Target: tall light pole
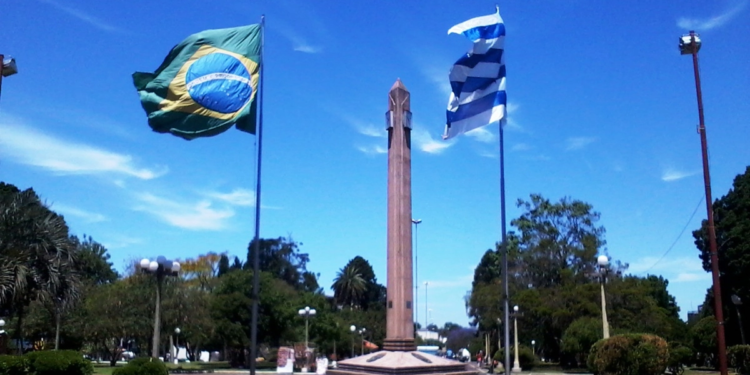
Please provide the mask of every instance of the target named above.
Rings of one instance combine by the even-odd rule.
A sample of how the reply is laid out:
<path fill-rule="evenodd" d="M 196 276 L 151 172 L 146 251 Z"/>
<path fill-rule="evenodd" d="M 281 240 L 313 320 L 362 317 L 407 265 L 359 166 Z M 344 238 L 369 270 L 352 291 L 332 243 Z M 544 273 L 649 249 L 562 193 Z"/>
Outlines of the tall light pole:
<path fill-rule="evenodd" d="M 706 131 L 705 127 L 700 79 L 698 64 L 698 52 L 701 46 L 701 41 L 697 34 L 691 30 L 688 35 L 683 35 L 679 40 L 679 48 L 682 55 L 691 54 L 693 63 L 698 109 L 702 156 L 708 227 L 709 246 L 711 259 L 714 299 L 715 306 L 714 310 L 717 323 L 717 340 L 720 374 L 728 375 L 726 353 L 722 299 L 719 272 L 719 264 L 713 214 L 710 178 L 708 158 Z"/>
<path fill-rule="evenodd" d="M 0 319 L 0 355 L 2 355 L 6 354 L 7 346 L 7 334 L 5 330 L 4 331 L 5 321 L 2 319 Z"/>
<path fill-rule="evenodd" d="M 156 293 L 155 302 L 154 325 L 152 340 L 152 358 L 158 359 L 159 355 L 160 333 L 160 311 L 162 286 L 164 278 L 170 276 L 177 276 L 180 269 L 180 264 L 176 261 L 167 260 L 164 256 L 158 256 L 155 262 L 146 258 L 142 259 L 139 264 L 140 268 L 143 273 L 153 274 L 156 278 Z"/>
<path fill-rule="evenodd" d="M 356 331 L 356 327 L 355 325 L 351 325 L 350 328 L 350 330 L 352 334 L 352 341 L 351 354 L 351 358 L 354 358 L 355 343 L 354 342 L 354 334 Z"/>
<path fill-rule="evenodd" d="M 412 219 L 412 223 L 414 224 L 414 239 L 415 243 L 414 248 L 414 254 L 415 258 L 414 262 L 414 266 L 415 272 L 414 270 L 415 300 L 414 307 L 415 317 L 415 321 L 417 324 L 419 323 L 418 318 L 418 283 L 418 225 L 423 221 L 420 219 Z"/>
<path fill-rule="evenodd" d="M 730 297 L 732 301 L 735 306 L 738 318 L 739 325 L 740 329 L 742 344 L 746 346 L 746 343 L 743 325 L 742 324 L 742 320 L 740 310 L 740 306 L 742 306 L 742 301 L 740 297 L 734 294 Z"/>
<path fill-rule="evenodd" d="M 531 341 L 532 347 L 532 352 L 534 356 L 536 356 L 535 349 L 535 340 L 533 340 Z"/>
<path fill-rule="evenodd" d="M 600 282 L 601 301 L 602 315 L 603 337 L 606 339 L 610 337 L 608 320 L 606 310 L 606 298 L 604 286 L 606 282 L 606 278 L 608 273 L 608 257 L 605 255 L 600 255 L 597 259 L 597 263 L 599 267 L 598 274 Z"/>
<path fill-rule="evenodd" d="M 514 323 L 514 365 L 511 372 L 521 372 L 520 364 L 519 360 L 518 343 L 518 335 L 517 318 L 519 315 L 519 308 L 516 304 L 513 308 L 514 314 L 513 313 Z"/>
<path fill-rule="evenodd" d="M 0 53 L 0 94 L 2 90 L 2 78 L 10 76 L 18 73 L 15 59 L 10 56 L 6 56 Z"/>
<path fill-rule="evenodd" d="M 316 312 L 317 311 L 307 306 L 304 308 L 299 310 L 298 313 L 299 315 L 304 317 L 305 319 L 305 350 L 308 351 L 309 349 L 308 335 L 309 331 L 309 317 L 314 316 L 315 316 Z"/>

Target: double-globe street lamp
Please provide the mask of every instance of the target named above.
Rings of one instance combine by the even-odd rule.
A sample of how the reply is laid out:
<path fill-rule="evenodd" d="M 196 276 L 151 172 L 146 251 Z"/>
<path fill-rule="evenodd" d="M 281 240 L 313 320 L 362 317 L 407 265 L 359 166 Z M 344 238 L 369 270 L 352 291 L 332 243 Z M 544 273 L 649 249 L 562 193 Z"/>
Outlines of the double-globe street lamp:
<path fill-rule="evenodd" d="M 10 76 L 18 73 L 15 59 L 10 56 L 6 56 L 0 53 L 0 94 L 2 90 L 2 78 Z"/>
<path fill-rule="evenodd" d="M 740 306 L 742 306 L 742 301 L 740 297 L 734 294 L 731 296 L 731 300 L 735 306 L 738 318 L 739 325 L 740 329 L 742 344 L 746 346 L 746 343 L 743 325 L 742 324 L 742 320 L 740 310 Z"/>
<path fill-rule="evenodd" d="M 308 351 L 309 349 L 309 342 L 308 344 L 309 335 L 308 337 L 309 331 L 309 317 L 314 316 L 315 316 L 317 310 L 313 309 L 311 309 L 308 305 L 304 308 L 297 311 L 299 315 L 304 317 L 305 319 L 305 350 Z"/>
<path fill-rule="evenodd" d="M 143 273 L 151 274 L 155 276 L 157 281 L 156 286 L 155 308 L 154 319 L 154 327 L 152 339 L 152 358 L 159 358 L 160 330 L 160 310 L 162 286 L 164 278 L 170 276 L 177 276 L 180 269 L 180 264 L 176 261 L 167 260 L 164 256 L 158 256 L 154 262 L 146 258 L 142 259 L 139 264 L 140 268 Z"/>

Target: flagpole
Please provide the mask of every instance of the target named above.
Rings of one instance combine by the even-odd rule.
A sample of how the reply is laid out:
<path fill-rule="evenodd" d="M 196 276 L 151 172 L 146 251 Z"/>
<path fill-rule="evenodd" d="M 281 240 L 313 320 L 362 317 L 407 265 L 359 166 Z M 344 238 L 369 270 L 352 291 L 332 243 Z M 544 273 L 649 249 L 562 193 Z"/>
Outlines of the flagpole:
<path fill-rule="evenodd" d="M 254 235 L 253 268 L 252 306 L 251 317 L 251 335 L 250 362 L 249 367 L 250 371 L 250 375 L 255 375 L 256 371 L 258 318 L 259 282 L 259 263 L 260 241 L 259 235 L 260 229 L 261 188 L 262 135 L 263 121 L 264 57 L 265 16 L 261 15 L 261 43 L 260 66 L 260 84 L 259 86 L 257 140 L 258 145 L 257 156 L 257 165 L 255 213 L 255 231 Z"/>
<path fill-rule="evenodd" d="M 507 243 L 506 234 L 506 210 L 505 189 L 504 166 L 504 149 L 503 145 L 504 141 L 503 124 L 502 119 L 499 123 L 499 144 L 500 166 L 500 188 L 501 210 L 501 239 L 503 287 L 504 335 L 504 352 L 505 358 L 504 371 L 506 375 L 510 374 L 510 341 L 509 320 L 510 316 L 509 311 L 509 298 L 508 275 Z"/>

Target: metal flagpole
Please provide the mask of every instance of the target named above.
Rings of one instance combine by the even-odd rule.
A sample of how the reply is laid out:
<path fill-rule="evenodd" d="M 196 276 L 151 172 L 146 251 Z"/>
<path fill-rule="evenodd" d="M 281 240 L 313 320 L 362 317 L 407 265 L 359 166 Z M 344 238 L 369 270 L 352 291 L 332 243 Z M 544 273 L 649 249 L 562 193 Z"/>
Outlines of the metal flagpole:
<path fill-rule="evenodd" d="M 504 351 L 505 357 L 504 370 L 506 375 L 510 374 L 510 339 L 509 320 L 510 316 L 509 311 L 508 266 L 506 232 L 506 214 L 505 191 L 504 166 L 504 146 L 503 121 L 499 121 L 499 143 L 500 165 L 500 178 L 501 212 L 501 240 L 502 262 L 503 289 L 504 333 Z"/>
<path fill-rule="evenodd" d="M 258 142 L 257 161 L 256 193 L 255 212 L 255 226 L 254 243 L 253 266 L 252 310 L 251 313 L 251 335 L 250 362 L 249 367 L 250 371 L 250 375 L 255 375 L 256 371 L 257 346 L 259 285 L 259 262 L 260 240 L 259 236 L 260 228 L 261 187 L 262 134 L 263 124 L 263 105 L 264 73 L 264 54 L 265 16 L 261 15 L 261 43 L 260 66 L 260 84 L 258 92 L 259 96 L 258 101 L 257 144 Z"/>

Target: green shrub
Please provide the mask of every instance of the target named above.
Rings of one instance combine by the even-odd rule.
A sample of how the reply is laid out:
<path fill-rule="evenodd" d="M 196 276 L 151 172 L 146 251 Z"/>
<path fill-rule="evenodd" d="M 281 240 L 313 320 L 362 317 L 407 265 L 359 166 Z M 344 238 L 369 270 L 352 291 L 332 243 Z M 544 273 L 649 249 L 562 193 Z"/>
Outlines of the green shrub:
<path fill-rule="evenodd" d="M 728 357 L 730 366 L 734 367 L 736 372 L 743 375 L 750 374 L 750 345 L 736 345 L 728 348 Z"/>
<path fill-rule="evenodd" d="M 29 372 L 38 375 L 89 375 L 93 374 L 93 367 L 89 360 L 84 359 L 81 353 L 74 351 L 37 351 L 25 354 L 29 364 Z"/>
<path fill-rule="evenodd" d="M 599 375 L 660 375 L 664 373 L 669 359 L 669 353 L 668 346 L 665 340 L 657 336 L 649 334 L 626 334 L 614 336 L 598 342 L 593 346 L 588 363 L 592 372 Z"/>
<path fill-rule="evenodd" d="M 599 375 L 595 364 L 595 360 L 598 356 L 598 352 L 601 347 L 606 340 L 607 339 L 600 339 L 591 346 L 587 359 L 586 363 L 588 371 L 595 375 Z"/>
<path fill-rule="evenodd" d="M 148 357 L 141 357 L 129 361 L 127 365 L 121 368 L 116 369 L 113 373 L 113 375 L 168 375 L 167 366 L 162 361 Z"/>
<path fill-rule="evenodd" d="M 682 369 L 692 364 L 693 355 L 693 351 L 689 348 L 678 344 L 679 345 L 670 345 L 669 352 L 669 357 L 667 366 L 670 373 L 675 374 L 681 373 Z"/>
<path fill-rule="evenodd" d="M 25 357 L 21 356 L 5 355 L 0 355 L 0 375 L 25 375 L 28 373 L 29 367 L 28 361 Z"/>
<path fill-rule="evenodd" d="M 562 336 L 561 349 L 562 354 L 568 358 L 568 362 L 575 362 L 573 367 L 578 367 L 585 364 L 592 345 L 598 341 L 602 336 L 602 323 L 601 319 L 588 317 L 584 317 L 576 320 L 567 327 Z M 561 358 L 561 366 L 565 362 Z"/>
<path fill-rule="evenodd" d="M 519 346 L 519 364 L 522 370 L 527 371 L 532 370 L 536 364 L 536 359 L 532 351 L 532 349 L 524 346 Z M 499 349 L 501 350 L 496 351 L 493 359 L 504 365 L 505 356 L 504 358 L 504 349 Z M 511 359 L 511 369 L 514 361 L 514 347 L 511 347 L 510 357 Z"/>

